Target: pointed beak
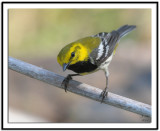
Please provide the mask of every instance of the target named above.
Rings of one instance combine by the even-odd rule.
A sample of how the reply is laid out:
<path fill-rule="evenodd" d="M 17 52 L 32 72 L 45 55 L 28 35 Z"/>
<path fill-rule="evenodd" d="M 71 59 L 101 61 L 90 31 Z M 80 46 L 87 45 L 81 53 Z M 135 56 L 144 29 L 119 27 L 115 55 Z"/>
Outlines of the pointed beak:
<path fill-rule="evenodd" d="M 63 66 L 63 71 L 65 71 L 68 67 L 70 63 L 66 63 L 68 64 L 64 63 Z"/>

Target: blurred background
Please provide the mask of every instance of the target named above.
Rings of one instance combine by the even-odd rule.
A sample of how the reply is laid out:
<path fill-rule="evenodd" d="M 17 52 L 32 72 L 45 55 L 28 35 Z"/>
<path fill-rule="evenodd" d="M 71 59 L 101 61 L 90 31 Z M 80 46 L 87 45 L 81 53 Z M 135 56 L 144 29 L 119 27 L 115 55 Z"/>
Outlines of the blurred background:
<path fill-rule="evenodd" d="M 109 79 L 109 91 L 147 104 L 151 104 L 151 9 L 9 9 L 9 56 L 13 57 L 54 72 L 61 75 L 65 76 L 73 71 L 62 72 L 62 69 L 57 62 L 56 58 L 60 50 L 66 45 L 74 41 L 87 36 L 93 35 L 100 32 L 109 32 L 116 29 L 125 24 L 136 25 L 137 28 L 121 40 L 116 53 L 109 67 L 110 74 Z M 37 122 L 70 123 L 89 123 L 94 122 L 99 123 L 132 123 L 130 122 L 137 123 L 146 122 L 144 117 L 133 113 L 88 99 L 74 94 L 55 87 L 13 71 L 9 69 L 9 122 Z M 74 79 L 102 89 L 105 87 L 105 74 L 101 71 L 81 77 L 74 77 Z"/>

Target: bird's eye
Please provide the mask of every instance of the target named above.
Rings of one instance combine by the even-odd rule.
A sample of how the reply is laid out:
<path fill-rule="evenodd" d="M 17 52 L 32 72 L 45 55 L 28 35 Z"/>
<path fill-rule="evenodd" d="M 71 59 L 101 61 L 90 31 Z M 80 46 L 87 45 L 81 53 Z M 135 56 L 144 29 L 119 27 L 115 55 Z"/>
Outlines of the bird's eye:
<path fill-rule="evenodd" d="M 71 55 L 71 57 L 74 57 L 75 56 L 75 52 L 72 52 Z"/>

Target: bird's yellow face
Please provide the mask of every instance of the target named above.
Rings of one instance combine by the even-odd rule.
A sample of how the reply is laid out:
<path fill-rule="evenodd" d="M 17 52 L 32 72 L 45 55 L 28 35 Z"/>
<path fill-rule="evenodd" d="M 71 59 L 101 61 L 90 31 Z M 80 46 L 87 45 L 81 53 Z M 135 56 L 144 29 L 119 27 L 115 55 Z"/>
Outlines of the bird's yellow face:
<path fill-rule="evenodd" d="M 83 47 L 85 46 L 80 43 L 75 43 L 77 42 L 73 43 L 72 43 L 64 47 L 60 52 L 57 57 L 57 59 L 58 63 L 62 66 L 64 71 L 66 70 L 68 66 L 76 63 L 82 61 L 87 61 L 88 59 L 88 52 L 87 48 Z"/>

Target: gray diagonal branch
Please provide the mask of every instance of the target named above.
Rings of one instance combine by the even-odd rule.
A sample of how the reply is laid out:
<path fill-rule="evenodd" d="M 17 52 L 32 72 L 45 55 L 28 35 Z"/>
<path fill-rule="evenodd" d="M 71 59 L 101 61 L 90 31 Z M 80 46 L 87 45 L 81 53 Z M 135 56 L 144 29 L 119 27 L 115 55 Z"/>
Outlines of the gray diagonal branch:
<path fill-rule="evenodd" d="M 44 82 L 55 86 L 61 88 L 61 84 L 64 78 L 65 77 L 56 74 L 45 69 L 43 69 L 41 68 L 16 59 L 11 57 L 9 57 L 9 68 L 15 71 L 28 76 Z M 139 114 L 144 116 L 151 117 L 151 106 L 134 100 L 117 95 L 109 92 L 107 97 L 105 98 L 103 103 L 111 105 L 125 110 Z M 97 101 L 101 101 L 101 98 L 99 97 L 102 91 L 101 89 L 85 84 L 77 81 L 71 80 L 67 89 L 69 91 L 89 98 Z"/>

